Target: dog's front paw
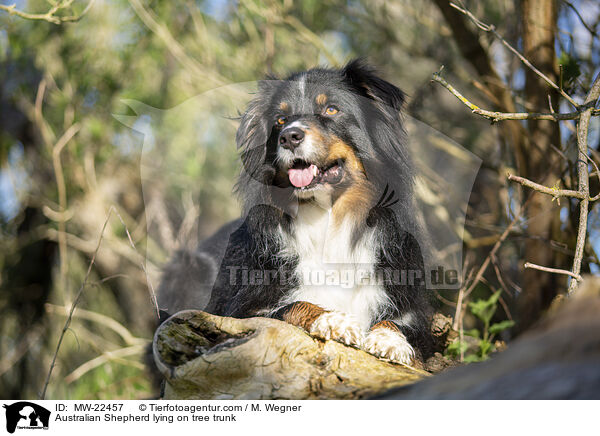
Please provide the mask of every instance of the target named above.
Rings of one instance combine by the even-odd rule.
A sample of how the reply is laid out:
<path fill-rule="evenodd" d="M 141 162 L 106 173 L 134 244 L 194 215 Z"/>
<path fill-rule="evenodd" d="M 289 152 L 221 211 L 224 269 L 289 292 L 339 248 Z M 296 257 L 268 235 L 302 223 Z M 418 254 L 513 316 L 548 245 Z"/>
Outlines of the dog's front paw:
<path fill-rule="evenodd" d="M 365 340 L 363 349 L 368 352 L 378 357 L 387 359 L 402 364 L 410 364 L 414 358 L 415 354 L 414 350 L 407 340 L 403 333 L 387 328 L 377 328 L 370 331 Z"/>
<path fill-rule="evenodd" d="M 309 332 L 312 336 L 327 340 L 331 339 L 352 346 L 361 347 L 363 340 L 363 332 L 361 327 L 357 320 L 351 315 L 340 312 L 326 312 L 319 316 L 311 325 Z"/>

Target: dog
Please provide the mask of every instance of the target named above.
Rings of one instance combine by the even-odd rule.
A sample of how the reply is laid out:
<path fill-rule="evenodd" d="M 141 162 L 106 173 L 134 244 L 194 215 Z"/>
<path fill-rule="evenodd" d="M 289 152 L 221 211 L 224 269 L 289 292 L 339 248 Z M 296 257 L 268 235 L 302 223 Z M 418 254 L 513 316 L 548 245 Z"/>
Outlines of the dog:
<path fill-rule="evenodd" d="M 431 309 L 426 293 L 422 229 L 418 222 L 413 191 L 414 173 L 400 114 L 404 99 L 403 91 L 379 77 L 375 69 L 359 58 L 339 69 L 317 68 L 293 74 L 283 80 L 269 78 L 260 82 L 258 92 L 241 117 L 236 139 L 243 167 L 235 188 L 243 206 L 243 217 L 226 225 L 192 252 L 180 251 L 165 269 L 159 292 L 159 306 L 170 313 L 185 309 L 201 309 L 217 315 L 243 318 L 257 316 L 273 317 L 301 327 L 314 337 L 326 340 L 330 339 L 360 348 L 378 357 L 404 364 L 428 357 L 433 346 L 430 330 Z"/>

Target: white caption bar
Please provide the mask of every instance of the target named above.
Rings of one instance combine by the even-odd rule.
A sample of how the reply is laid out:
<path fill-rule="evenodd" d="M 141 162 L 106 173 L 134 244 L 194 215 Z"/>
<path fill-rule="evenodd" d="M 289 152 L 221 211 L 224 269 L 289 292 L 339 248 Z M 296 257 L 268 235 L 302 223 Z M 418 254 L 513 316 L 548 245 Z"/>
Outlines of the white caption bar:
<path fill-rule="evenodd" d="M 519 402 L 501 401 L 229 401 L 167 401 L 155 400 L 133 401 L 12 401 L 0 401 L 4 407 L 0 424 L 9 434 L 22 435 L 36 434 L 35 430 L 44 430 L 43 435 L 53 434 L 85 436 L 136 433 L 147 435 L 194 431 L 194 434 L 228 434 L 232 432 L 255 435 L 286 434 L 338 434 L 342 433 L 372 435 L 374 431 L 390 434 L 430 434 L 493 435 L 524 434 L 526 430 L 545 435 L 586 434 L 598 431 L 596 414 L 600 401 L 523 401 Z"/>

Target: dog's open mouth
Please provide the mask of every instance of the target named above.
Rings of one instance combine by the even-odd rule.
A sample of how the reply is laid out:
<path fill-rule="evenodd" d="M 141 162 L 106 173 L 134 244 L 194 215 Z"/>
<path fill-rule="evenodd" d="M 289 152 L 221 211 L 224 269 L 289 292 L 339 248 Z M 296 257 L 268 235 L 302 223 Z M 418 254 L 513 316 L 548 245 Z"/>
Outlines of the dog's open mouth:
<path fill-rule="evenodd" d="M 289 170 L 288 168 L 288 175 L 290 183 L 296 188 L 305 190 L 324 184 L 330 184 L 332 185 L 340 182 L 343 175 L 343 162 L 338 160 L 325 167 L 321 168 L 314 164 L 299 160 L 297 160 Z"/>

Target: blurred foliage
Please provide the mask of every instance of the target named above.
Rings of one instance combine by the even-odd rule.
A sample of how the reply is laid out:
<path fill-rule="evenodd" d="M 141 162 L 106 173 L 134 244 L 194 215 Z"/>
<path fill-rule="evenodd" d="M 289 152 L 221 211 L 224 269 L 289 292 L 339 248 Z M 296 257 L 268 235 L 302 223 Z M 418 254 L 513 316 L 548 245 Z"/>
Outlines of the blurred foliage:
<path fill-rule="evenodd" d="M 446 351 L 448 355 L 455 358 L 462 357 L 463 362 L 474 362 L 486 360 L 496 349 L 494 342 L 495 337 L 504 331 L 511 328 L 515 324 L 513 320 L 505 320 L 491 324 L 493 318 L 496 314 L 498 307 L 498 301 L 502 293 L 501 289 L 492 294 L 488 299 L 479 299 L 468 303 L 468 307 L 471 313 L 482 325 L 481 329 L 475 328 L 463 331 L 463 334 L 475 339 L 471 344 L 467 341 L 463 340 L 459 337 L 449 344 Z"/>
<path fill-rule="evenodd" d="M 150 340 L 156 319 L 148 294 L 147 278 L 139 266 L 144 261 L 154 286 L 158 286 L 160 266 L 176 248 L 191 245 L 240 212 L 231 191 L 237 166 L 234 144 L 221 144 L 202 127 L 201 116 L 210 101 L 192 99 L 224 85 L 254 81 L 268 74 L 280 77 L 293 71 L 321 64 L 340 65 L 354 56 L 366 57 L 409 94 L 408 112 L 485 159 L 473 201 L 465 239 L 475 240 L 503 228 L 510 219 L 511 194 L 501 177 L 513 161 L 509 151 L 500 146 L 494 128 L 460 108 L 451 96 L 429 84 L 429 76 L 443 64 L 456 88 L 485 101 L 451 38 L 451 33 L 434 3 L 403 0 L 388 1 L 192 0 L 173 2 L 154 0 L 97 0 L 79 21 L 59 24 L 29 20 L 0 11 L 0 309 L 0 396 L 7 398 L 35 398 L 41 390 L 69 306 L 82 283 L 110 205 L 118 209 L 137 249 L 128 242 L 124 225 L 113 215 L 110 220 L 81 302 L 60 351 L 46 398 L 147 398 L 155 394 L 140 362 L 144 342 Z M 564 84 L 578 96 L 586 89 L 599 61 L 598 41 L 580 36 L 576 16 L 561 7 L 560 59 L 565 65 Z M 518 42 L 518 21 L 512 0 L 467 2 L 473 12 L 493 24 L 509 41 Z M 503 53 L 497 43 L 482 37 L 516 96 L 523 93 L 522 67 Z M 213 128 L 234 132 L 236 112 L 250 96 L 245 88 L 228 88 L 230 101 L 214 110 L 223 112 L 222 122 Z M 520 243 L 517 237 L 504 247 L 497 263 L 509 281 L 518 281 Z M 19 10 L 44 13 L 50 3 L 40 0 L 18 1 Z M 580 1 L 592 24 L 599 11 L 591 1 Z M 152 179 L 152 164 L 168 165 L 162 180 Z M 75 0 L 69 13 L 80 14 L 88 5 L 87 0 Z M 153 137 L 141 134 L 148 122 L 169 127 L 155 130 Z M 74 125 L 78 132 L 60 148 L 60 139 Z M 486 314 L 484 337 L 497 325 Z M 487 246 L 472 245 L 475 259 L 481 257 Z M 563 133 L 566 143 L 573 136 L 565 122 Z M 203 102 L 198 111 L 185 102 Z M 498 287 L 494 276 L 486 293 Z M 210 147 L 196 148 L 198 137 Z M 148 184 L 142 185 L 146 168 Z M 144 102 L 145 109 L 131 102 Z"/>

